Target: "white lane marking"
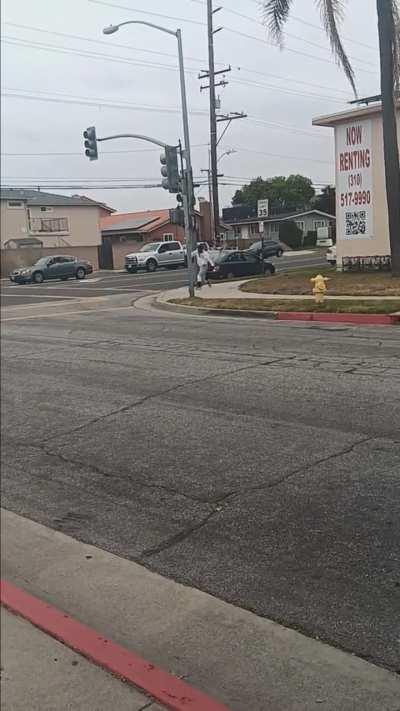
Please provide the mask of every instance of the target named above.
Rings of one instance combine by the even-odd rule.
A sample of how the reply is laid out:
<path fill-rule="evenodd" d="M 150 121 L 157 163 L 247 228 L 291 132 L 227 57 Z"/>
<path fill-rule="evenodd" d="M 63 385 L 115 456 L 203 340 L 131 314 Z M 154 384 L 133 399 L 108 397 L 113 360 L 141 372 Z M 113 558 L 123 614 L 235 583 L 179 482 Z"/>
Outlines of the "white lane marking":
<path fill-rule="evenodd" d="M 111 307 L 96 309 L 79 310 L 75 311 L 61 312 L 49 314 L 37 314 L 29 316 L 22 316 L 7 318 L 3 318 L 2 321 L 4 322 L 20 320 L 26 320 L 46 318 L 52 318 L 80 314 L 95 313 L 107 311 L 113 311 L 131 309 L 134 307 L 130 305 L 115 307 Z"/>
<path fill-rule="evenodd" d="M 13 297 L 27 298 L 31 299 L 32 298 L 37 298 L 41 299 L 45 298 L 50 299 L 75 299 L 78 297 L 59 295 L 61 296 L 42 294 L 43 295 L 35 294 L 31 294 L 27 295 L 26 293 L 15 293 L 13 294 L 4 294 L 4 298 Z"/>

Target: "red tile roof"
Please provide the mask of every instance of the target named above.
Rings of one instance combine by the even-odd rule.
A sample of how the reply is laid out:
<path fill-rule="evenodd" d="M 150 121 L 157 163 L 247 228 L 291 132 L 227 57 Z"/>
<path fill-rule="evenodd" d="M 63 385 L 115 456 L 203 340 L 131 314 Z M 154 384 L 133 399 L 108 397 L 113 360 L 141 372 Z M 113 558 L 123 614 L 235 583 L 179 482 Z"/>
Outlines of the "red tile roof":
<path fill-rule="evenodd" d="M 138 212 L 124 213 L 118 213 L 102 218 L 100 223 L 102 232 L 112 227 L 115 228 L 117 225 L 124 229 L 124 223 L 126 223 L 128 228 L 134 221 L 138 226 L 134 230 L 143 233 L 149 233 L 170 221 L 169 214 L 169 209 L 164 209 L 160 210 L 150 210 Z M 143 218 L 143 225 L 139 224 Z"/>

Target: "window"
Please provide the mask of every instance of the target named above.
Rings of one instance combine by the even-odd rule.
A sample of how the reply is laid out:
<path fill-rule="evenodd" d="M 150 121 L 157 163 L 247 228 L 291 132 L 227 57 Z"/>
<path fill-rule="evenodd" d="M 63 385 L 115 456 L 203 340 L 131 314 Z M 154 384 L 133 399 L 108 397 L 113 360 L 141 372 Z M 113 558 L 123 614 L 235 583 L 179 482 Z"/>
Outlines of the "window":
<path fill-rule="evenodd" d="M 174 241 L 175 242 L 170 242 L 168 246 L 169 247 L 169 251 L 179 251 L 181 248 L 180 244 L 178 242 Z"/>
<path fill-rule="evenodd" d="M 31 221 L 31 232 L 45 233 L 66 232 L 70 231 L 69 230 L 68 218 L 33 218 Z"/>
<path fill-rule="evenodd" d="M 248 263 L 255 263 L 259 261 L 258 257 L 255 255 L 248 252 L 244 253 L 241 253 L 241 257 L 242 261 L 244 261 Z"/>
<path fill-rule="evenodd" d="M 241 227 L 237 225 L 233 227 L 233 231 L 235 236 L 240 236 L 241 234 Z"/>
<path fill-rule="evenodd" d="M 169 241 L 173 241 L 174 239 L 174 235 L 171 233 L 166 233 L 164 234 L 163 235 L 163 241 L 165 242 Z"/>
<path fill-rule="evenodd" d="M 279 224 L 277 223 L 270 223 L 269 227 L 269 231 L 272 233 L 278 233 L 279 231 Z"/>
<path fill-rule="evenodd" d="M 7 204 L 8 208 L 13 209 L 24 209 L 24 204 L 22 201 L 14 200 L 9 200 Z"/>
<path fill-rule="evenodd" d="M 326 221 L 324 220 L 315 220 L 314 223 L 314 231 L 317 231 L 318 228 L 325 227 L 326 225 Z"/>
<path fill-rule="evenodd" d="M 166 252 L 170 251 L 170 245 L 168 244 L 162 244 L 159 249 L 158 252 L 160 254 L 166 253 Z"/>
<path fill-rule="evenodd" d="M 52 212 L 53 210 L 53 208 L 51 207 L 41 206 L 40 209 L 41 212 Z"/>
<path fill-rule="evenodd" d="M 295 221 L 296 226 L 304 233 L 305 228 L 305 224 L 304 221 Z"/>
<path fill-rule="evenodd" d="M 251 235 L 255 234 L 259 234 L 260 230 L 259 229 L 259 222 L 250 224 L 250 233 Z"/>

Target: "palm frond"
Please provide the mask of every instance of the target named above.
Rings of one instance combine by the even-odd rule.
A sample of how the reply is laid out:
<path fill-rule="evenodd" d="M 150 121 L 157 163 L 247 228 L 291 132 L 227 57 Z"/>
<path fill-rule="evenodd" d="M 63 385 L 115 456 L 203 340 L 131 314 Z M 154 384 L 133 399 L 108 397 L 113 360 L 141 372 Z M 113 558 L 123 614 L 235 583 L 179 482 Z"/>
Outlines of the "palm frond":
<path fill-rule="evenodd" d="M 320 10 L 321 18 L 330 42 L 333 52 L 351 84 L 356 97 L 357 95 L 354 71 L 342 43 L 339 32 L 338 26 L 343 17 L 344 5 L 343 0 L 317 0 L 317 4 Z M 395 4 L 397 0 L 392 0 Z"/>
<path fill-rule="evenodd" d="M 288 19 L 292 3 L 292 0 L 267 0 L 262 3 L 263 24 L 267 27 L 270 34 L 281 47 L 283 43 L 283 27 Z"/>

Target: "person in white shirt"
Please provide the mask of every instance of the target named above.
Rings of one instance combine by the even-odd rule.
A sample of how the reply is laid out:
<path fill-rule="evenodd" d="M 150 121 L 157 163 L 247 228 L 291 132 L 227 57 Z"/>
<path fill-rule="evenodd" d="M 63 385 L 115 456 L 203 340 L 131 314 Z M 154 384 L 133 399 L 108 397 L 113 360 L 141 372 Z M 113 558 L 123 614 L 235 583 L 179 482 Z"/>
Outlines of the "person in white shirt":
<path fill-rule="evenodd" d="M 210 288 L 211 284 L 207 278 L 207 274 L 209 267 L 215 267 L 208 250 L 200 243 L 194 253 L 194 257 L 198 268 L 197 281 L 197 287 L 200 288 L 207 283 Z"/>

